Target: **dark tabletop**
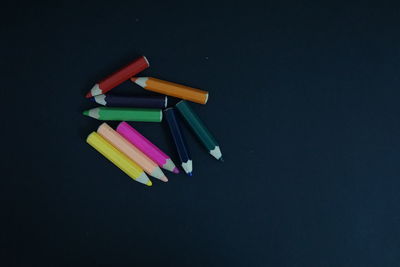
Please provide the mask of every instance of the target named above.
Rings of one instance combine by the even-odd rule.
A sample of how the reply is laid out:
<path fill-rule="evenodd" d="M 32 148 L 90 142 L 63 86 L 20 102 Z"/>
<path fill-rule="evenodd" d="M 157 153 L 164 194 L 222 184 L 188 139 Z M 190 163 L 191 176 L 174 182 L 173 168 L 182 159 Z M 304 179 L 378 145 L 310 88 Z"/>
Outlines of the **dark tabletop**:
<path fill-rule="evenodd" d="M 349 266 L 400 266 L 400 119 L 400 79 L 400 5 L 394 1 L 386 6 L 360 1 L 329 5 L 297 1 L 221 2 L 189 1 L 170 3 L 166 1 L 95 1 L 87 3 L 25 1 L 2 4 L 1 29 L 1 72 L 2 148 L 0 262 L 1 266 Z M 152 66 L 141 74 L 209 90 L 210 94 L 208 105 L 192 105 L 219 141 L 226 162 L 221 163 L 211 157 L 188 129 L 184 128 L 194 163 L 194 177 L 167 173 L 170 181 L 166 184 L 153 179 L 153 187 L 146 187 L 133 181 L 85 143 L 85 137 L 101 123 L 80 114 L 82 110 L 96 106 L 83 97 L 96 82 L 141 54 L 147 56 Z M 137 129 L 171 155 L 177 164 L 178 160 L 167 126 L 163 123 L 135 123 Z M 128 81 L 112 91 L 121 94 L 151 95 Z"/>

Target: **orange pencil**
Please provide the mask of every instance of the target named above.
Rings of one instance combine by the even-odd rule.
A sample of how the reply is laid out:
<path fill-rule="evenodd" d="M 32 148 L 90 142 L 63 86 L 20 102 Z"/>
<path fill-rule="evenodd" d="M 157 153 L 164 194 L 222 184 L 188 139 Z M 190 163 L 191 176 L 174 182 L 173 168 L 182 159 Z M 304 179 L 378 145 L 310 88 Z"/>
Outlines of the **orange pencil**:
<path fill-rule="evenodd" d="M 168 180 L 167 178 L 161 170 L 158 165 L 149 158 L 142 152 L 113 129 L 107 124 L 103 123 L 98 127 L 97 133 L 99 134 L 118 150 L 122 153 L 126 155 L 129 159 L 133 161 L 138 165 L 148 174 L 154 177 L 163 181 L 163 182 L 167 182 Z"/>
<path fill-rule="evenodd" d="M 206 104 L 208 100 L 208 92 L 198 89 L 166 81 L 165 81 L 150 77 L 132 77 L 131 81 L 137 84 L 147 90 L 183 99 L 202 104 Z"/>

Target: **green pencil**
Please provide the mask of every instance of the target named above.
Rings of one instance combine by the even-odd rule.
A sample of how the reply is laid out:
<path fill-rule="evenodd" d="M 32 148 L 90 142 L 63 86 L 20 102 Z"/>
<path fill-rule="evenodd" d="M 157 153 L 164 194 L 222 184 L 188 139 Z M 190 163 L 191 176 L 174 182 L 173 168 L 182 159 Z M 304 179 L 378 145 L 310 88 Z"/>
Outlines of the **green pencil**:
<path fill-rule="evenodd" d="M 197 136 L 204 145 L 209 151 L 209 153 L 217 159 L 223 161 L 221 152 L 218 144 L 215 139 L 200 119 L 197 115 L 192 109 L 186 101 L 183 100 L 176 104 L 176 107 L 182 115 Z"/>
<path fill-rule="evenodd" d="M 162 118 L 162 113 L 160 109 L 133 108 L 121 108 L 101 107 L 97 107 L 83 112 L 84 115 L 100 120 L 121 121 L 130 121 L 153 122 L 161 122 Z"/>

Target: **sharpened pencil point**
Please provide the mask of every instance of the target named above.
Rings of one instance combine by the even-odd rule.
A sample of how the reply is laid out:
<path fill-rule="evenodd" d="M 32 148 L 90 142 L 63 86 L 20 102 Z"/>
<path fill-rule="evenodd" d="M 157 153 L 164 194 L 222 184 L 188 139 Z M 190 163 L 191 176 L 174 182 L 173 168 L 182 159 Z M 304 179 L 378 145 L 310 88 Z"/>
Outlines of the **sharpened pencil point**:
<path fill-rule="evenodd" d="M 152 186 L 152 184 L 151 180 L 149 180 L 146 185 L 148 186 Z"/>
<path fill-rule="evenodd" d="M 222 162 L 224 162 L 224 158 L 223 160 L 222 156 L 219 160 Z"/>
<path fill-rule="evenodd" d="M 188 175 L 191 176 L 193 175 L 192 172 L 189 172 Z"/>
<path fill-rule="evenodd" d="M 92 97 L 88 98 L 91 102 L 96 102 L 94 98 L 95 97 Z"/>
<path fill-rule="evenodd" d="M 85 97 L 88 98 L 92 97 L 91 91 L 89 91 L 86 95 Z"/>
<path fill-rule="evenodd" d="M 130 78 L 131 81 L 134 82 L 136 81 L 137 77 L 134 77 Z"/>
<path fill-rule="evenodd" d="M 89 110 L 85 110 L 85 112 L 84 110 L 82 114 L 86 116 L 89 116 Z"/>
<path fill-rule="evenodd" d="M 173 174 L 174 173 L 178 174 L 179 172 L 179 170 L 176 166 L 173 170 Z"/>
<path fill-rule="evenodd" d="M 164 182 L 168 182 L 168 178 L 165 176 L 163 176 L 160 180 Z"/>

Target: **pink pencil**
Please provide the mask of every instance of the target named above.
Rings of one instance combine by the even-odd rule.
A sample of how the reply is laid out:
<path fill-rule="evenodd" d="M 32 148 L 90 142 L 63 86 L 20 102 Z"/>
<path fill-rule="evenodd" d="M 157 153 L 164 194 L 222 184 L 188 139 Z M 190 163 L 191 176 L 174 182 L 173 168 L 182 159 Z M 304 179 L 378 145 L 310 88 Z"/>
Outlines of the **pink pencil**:
<path fill-rule="evenodd" d="M 175 173 L 179 173 L 178 169 L 172 161 L 171 158 L 162 151 L 156 146 L 127 123 L 122 121 L 117 127 L 116 131 L 126 139 L 138 148 L 146 155 L 164 169 L 171 171 Z"/>

